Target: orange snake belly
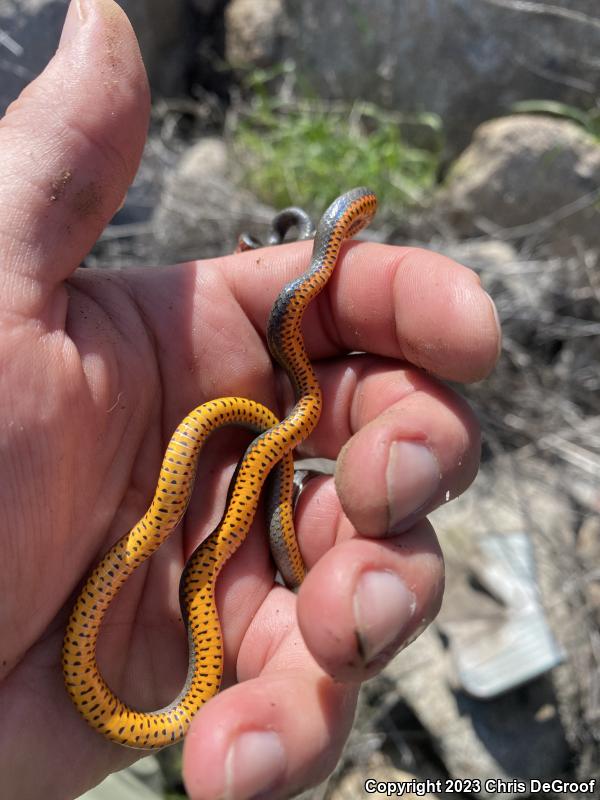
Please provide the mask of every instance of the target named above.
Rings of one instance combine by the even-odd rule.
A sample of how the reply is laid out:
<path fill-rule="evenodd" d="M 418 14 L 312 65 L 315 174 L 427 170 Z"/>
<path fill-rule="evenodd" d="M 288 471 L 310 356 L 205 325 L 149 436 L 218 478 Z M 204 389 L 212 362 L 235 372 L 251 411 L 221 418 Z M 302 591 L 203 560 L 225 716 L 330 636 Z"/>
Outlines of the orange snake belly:
<path fill-rule="evenodd" d="M 366 226 L 376 211 L 376 195 L 361 187 L 340 196 L 325 212 L 317 228 L 310 265 L 304 274 L 284 287 L 274 304 L 267 327 L 267 339 L 271 355 L 287 373 L 294 387 L 296 402 L 290 413 L 280 422 L 266 406 L 241 397 L 223 397 L 197 407 L 180 423 L 167 446 L 152 503 L 140 521 L 113 546 L 91 573 L 77 599 L 67 625 L 62 658 L 65 686 L 76 707 L 92 727 L 113 741 L 133 748 L 155 749 L 180 741 L 200 707 L 219 691 L 223 668 L 223 643 L 215 599 L 216 580 L 224 564 L 243 542 L 255 517 L 260 494 L 269 473 L 277 468 L 275 496 L 271 500 L 270 540 L 274 558 L 288 586 L 298 586 L 304 575 L 304 566 L 294 534 L 292 514 L 293 449 L 311 434 L 318 422 L 322 405 L 321 389 L 305 349 L 300 325 L 306 308 L 323 289 L 336 266 L 342 242 Z M 189 641 L 189 663 L 187 679 L 178 697 L 166 707 L 152 712 L 134 710 L 115 695 L 101 675 L 96 660 L 96 647 L 102 621 L 111 601 L 134 570 L 158 549 L 181 521 L 192 493 L 197 459 L 204 441 L 213 431 L 225 425 L 243 425 L 259 434 L 246 449 L 230 487 L 226 510 L 217 528 L 198 546 L 187 563 L 180 582 L 180 601 Z"/>

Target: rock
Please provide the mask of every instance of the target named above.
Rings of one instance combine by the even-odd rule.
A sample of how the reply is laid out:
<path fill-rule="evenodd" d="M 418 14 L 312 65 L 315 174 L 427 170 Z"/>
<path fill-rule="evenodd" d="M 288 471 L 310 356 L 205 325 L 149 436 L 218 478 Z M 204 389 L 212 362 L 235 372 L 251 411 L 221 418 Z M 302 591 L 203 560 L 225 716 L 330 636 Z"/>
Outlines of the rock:
<path fill-rule="evenodd" d="M 572 0 L 568 9 L 558 4 L 514 3 L 503 0 L 454 0 L 377 0 L 347 0 L 333 4 L 317 0 L 282 0 L 283 18 L 258 30 L 263 40 L 258 50 L 260 64 L 265 53 L 274 53 L 271 63 L 292 59 L 304 84 L 317 95 L 354 102 L 361 98 L 395 110 L 436 112 L 443 118 L 454 153 L 466 145 L 474 128 L 482 121 L 506 112 L 516 100 L 533 98 L 552 99 L 586 108 L 600 89 L 600 65 L 596 59 L 600 38 L 596 0 Z M 244 20 L 240 12 L 230 33 L 233 51 L 251 53 L 252 47 L 233 47 L 233 41 L 244 42 Z M 248 9 L 250 15 L 261 15 L 260 7 L 273 4 L 238 0 L 232 4 Z M 280 48 L 276 40 L 283 35 Z"/>
<path fill-rule="evenodd" d="M 233 66 L 267 66 L 278 60 L 283 18 L 282 0 L 262 0 L 258 3 L 253 0 L 232 0 L 228 5 L 225 12 L 226 26 L 226 57 Z"/>
<path fill-rule="evenodd" d="M 453 165 L 444 189 L 439 193 L 436 205 L 438 211 L 458 233 L 466 236 L 492 232 L 497 236 L 504 232 L 515 238 L 534 238 L 539 241 L 552 242 L 562 252 L 574 247 L 574 240 L 580 239 L 589 247 L 600 249 L 600 211 L 597 206 L 597 188 L 600 182 L 600 144 L 577 125 L 569 121 L 530 115 L 517 115 L 487 122 L 478 128 L 470 145 Z"/>
<path fill-rule="evenodd" d="M 25 86 L 41 72 L 55 51 L 58 43 L 68 3 L 55 0 L 0 0 L 0 68 L 2 78 L 0 82 L 0 115 Z M 159 0 L 121 0 L 121 4 L 130 17 L 138 39 L 153 88 L 161 92 L 169 92 L 181 87 L 182 60 L 178 55 L 177 49 L 181 41 L 182 19 L 184 0 L 172 0 L 166 4 Z"/>
<path fill-rule="evenodd" d="M 236 246 L 240 233 L 247 230 L 260 237 L 273 216 L 273 210 L 259 204 L 254 197 L 237 186 L 233 174 L 226 145 L 218 138 L 207 137 L 187 150 L 175 170 L 165 181 L 165 189 L 154 214 L 153 223 L 154 234 L 161 250 L 161 260 L 169 262 L 216 256 L 232 252 Z"/>

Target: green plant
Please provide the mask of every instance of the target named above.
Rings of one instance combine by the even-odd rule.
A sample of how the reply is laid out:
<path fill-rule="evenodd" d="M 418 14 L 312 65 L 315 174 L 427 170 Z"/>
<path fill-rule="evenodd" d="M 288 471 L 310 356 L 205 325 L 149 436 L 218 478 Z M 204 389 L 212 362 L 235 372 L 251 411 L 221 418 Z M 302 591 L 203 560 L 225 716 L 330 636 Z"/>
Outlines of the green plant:
<path fill-rule="evenodd" d="M 242 165 L 244 183 L 264 201 L 278 208 L 293 204 L 320 211 L 336 196 L 352 186 L 367 185 L 377 192 L 383 206 L 392 210 L 422 205 L 435 183 L 443 141 L 439 118 L 432 114 L 396 114 L 387 112 L 371 103 L 357 102 L 351 105 L 314 100 L 283 101 L 267 89 L 273 73 L 255 72 L 247 82 L 247 93 L 252 99 L 239 111 L 233 137 L 235 150 Z M 419 130 L 428 147 L 407 143 L 406 132 L 409 128 L 414 140 Z"/>

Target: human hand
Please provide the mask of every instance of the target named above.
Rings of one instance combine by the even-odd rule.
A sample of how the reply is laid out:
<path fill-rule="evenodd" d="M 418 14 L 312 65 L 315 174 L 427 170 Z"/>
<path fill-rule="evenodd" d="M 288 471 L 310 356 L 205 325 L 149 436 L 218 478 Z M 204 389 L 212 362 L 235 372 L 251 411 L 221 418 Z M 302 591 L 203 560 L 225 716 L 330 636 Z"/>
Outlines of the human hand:
<path fill-rule="evenodd" d="M 142 515 L 152 495 L 164 447 L 177 423 L 193 407 L 218 396 L 237 394 L 263 402 L 281 416 L 292 400 L 288 379 L 273 370 L 263 336 L 270 307 L 282 286 L 307 266 L 311 245 L 305 243 L 154 270 L 97 271 L 75 270 L 122 200 L 139 161 L 148 120 L 148 90 L 133 31 L 113 0 L 80 0 L 71 6 L 66 37 L 44 74 L 30 85 L 0 124 L 5 173 L 1 187 L 0 413 L 3 523 L 0 542 L 0 775 L 9 797 L 73 797 L 140 755 L 108 742 L 88 727 L 72 706 L 62 682 L 59 652 L 73 593 L 91 565 Z M 333 279 L 305 315 L 305 337 L 324 392 L 324 414 L 301 454 L 334 458 L 341 452 L 336 478 L 339 497 L 330 478 L 312 480 L 300 499 L 296 517 L 298 537 L 310 572 L 297 596 L 275 585 L 261 521 L 222 573 L 217 590 L 226 647 L 225 690 L 196 715 L 184 746 L 184 778 L 191 798 L 248 797 L 270 788 L 270 796 L 286 796 L 321 780 L 333 766 L 351 726 L 358 683 L 377 672 L 438 611 L 443 581 L 441 555 L 425 514 L 465 489 L 476 473 L 479 447 L 477 426 L 465 403 L 431 376 L 462 381 L 480 379 L 494 366 L 500 336 L 491 304 L 473 273 L 440 256 L 406 248 L 352 243 L 345 247 Z M 218 520 L 231 470 L 249 437 L 241 432 L 221 432 L 207 445 L 199 466 L 197 486 L 183 527 L 130 579 L 109 613 L 99 645 L 98 661 L 111 687 L 131 705 L 151 709 L 172 701 L 184 680 L 187 661 L 186 637 L 179 623 L 177 584 L 187 556 Z"/>

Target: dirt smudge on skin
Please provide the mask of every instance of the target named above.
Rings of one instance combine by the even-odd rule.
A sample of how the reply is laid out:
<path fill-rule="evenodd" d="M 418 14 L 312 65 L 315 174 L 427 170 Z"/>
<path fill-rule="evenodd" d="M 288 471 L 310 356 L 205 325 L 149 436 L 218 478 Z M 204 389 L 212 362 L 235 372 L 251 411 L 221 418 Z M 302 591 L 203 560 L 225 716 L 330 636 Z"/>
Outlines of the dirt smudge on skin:
<path fill-rule="evenodd" d="M 101 212 L 102 206 L 102 195 L 99 184 L 95 182 L 90 182 L 77 191 L 73 198 L 73 206 L 76 212 L 82 217 L 87 217 Z"/>
<path fill-rule="evenodd" d="M 71 170 L 65 169 L 51 181 L 50 201 L 54 202 L 60 199 L 64 193 L 69 183 L 71 182 L 73 174 Z"/>
<path fill-rule="evenodd" d="M 121 44 L 119 38 L 111 32 L 106 34 L 105 45 L 105 52 L 108 63 L 110 67 L 111 71 L 115 72 L 119 70 L 122 62 L 119 56 L 119 49 Z"/>
<path fill-rule="evenodd" d="M 116 71 L 121 67 L 122 61 L 119 55 L 122 44 L 122 38 L 120 35 L 120 22 L 117 11 L 107 7 L 106 3 L 102 0 L 104 5 L 103 14 L 106 25 L 104 33 L 104 48 L 106 59 L 111 70 Z"/>

